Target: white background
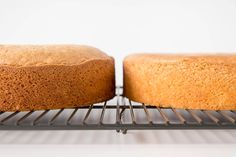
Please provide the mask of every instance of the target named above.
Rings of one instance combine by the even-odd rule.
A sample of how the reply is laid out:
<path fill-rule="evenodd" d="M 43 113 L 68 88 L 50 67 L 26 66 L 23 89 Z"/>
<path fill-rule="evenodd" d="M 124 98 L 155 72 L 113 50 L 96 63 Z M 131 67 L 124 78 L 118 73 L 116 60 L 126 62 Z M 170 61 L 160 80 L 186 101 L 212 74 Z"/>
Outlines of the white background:
<path fill-rule="evenodd" d="M 206 52 L 211 53 L 222 52 L 236 52 L 236 1 L 232 0 L 194 0 L 196 1 L 187 0 L 88 0 L 0 0 L 0 43 L 19 44 L 53 44 L 68 43 L 92 45 L 101 49 L 116 59 L 117 84 L 122 85 L 122 59 L 130 53 L 137 52 L 157 52 L 162 53 L 166 52 L 173 53 Z"/>
<path fill-rule="evenodd" d="M 82 44 L 91 45 L 101 49 L 116 59 L 117 84 L 122 85 L 122 59 L 127 55 L 134 52 L 187 53 L 217 53 L 236 52 L 236 1 L 230 0 L 164 0 L 160 1 L 156 0 L 37 0 L 0 0 L 0 43 L 5 44 Z M 180 155 L 195 156 L 236 156 L 236 133 L 234 130 L 228 131 L 224 130 L 218 131 L 193 131 L 130 131 L 127 135 L 117 134 L 113 131 L 97 131 L 55 132 L 50 131 L 42 132 L 31 131 L 25 132 L 19 132 L 0 131 L 0 143 L 6 145 L 0 147 L 1 155 L 8 154 L 21 156 L 46 154 L 60 156 L 76 156 L 78 151 L 84 156 L 90 154 L 101 156 L 133 155 L 137 156 L 146 155 L 152 151 L 154 155 L 176 156 Z M 27 144 L 20 146 L 17 144 Z"/>

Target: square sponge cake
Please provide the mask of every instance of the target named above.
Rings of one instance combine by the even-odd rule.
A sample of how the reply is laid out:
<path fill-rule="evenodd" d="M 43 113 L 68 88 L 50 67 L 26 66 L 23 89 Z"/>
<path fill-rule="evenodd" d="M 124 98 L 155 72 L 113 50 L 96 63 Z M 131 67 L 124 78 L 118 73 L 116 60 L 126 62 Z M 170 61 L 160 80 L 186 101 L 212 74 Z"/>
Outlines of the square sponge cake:
<path fill-rule="evenodd" d="M 97 103 L 111 99 L 115 94 L 115 88 L 114 59 L 97 49 L 89 46 L 75 45 L 0 45 L 0 111 L 19 111 L 40 110 L 66 108 L 87 106 L 93 103 Z"/>
<path fill-rule="evenodd" d="M 183 109 L 195 109 L 218 110 L 236 110 L 236 55 L 184 55 L 150 54 L 134 54 L 126 57 L 123 63 L 124 79 L 124 95 L 131 100 L 159 107 L 169 107 Z"/>

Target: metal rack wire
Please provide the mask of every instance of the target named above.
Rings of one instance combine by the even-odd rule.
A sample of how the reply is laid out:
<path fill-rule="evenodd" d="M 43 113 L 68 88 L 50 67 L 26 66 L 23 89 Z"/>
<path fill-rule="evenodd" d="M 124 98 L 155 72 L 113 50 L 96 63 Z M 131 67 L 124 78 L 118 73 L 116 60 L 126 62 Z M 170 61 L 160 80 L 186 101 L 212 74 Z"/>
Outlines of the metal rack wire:
<path fill-rule="evenodd" d="M 88 107 L 53 110 L 38 111 L 20 112 L 0 112 L 0 130 L 115 130 L 118 132 L 126 133 L 127 130 L 170 129 L 236 129 L 236 111 L 222 111 L 200 110 L 183 110 L 171 108 L 160 108 L 153 106 L 149 106 L 131 101 L 121 95 L 122 91 L 122 87 L 117 87 L 116 97 L 109 101 L 97 104 L 92 104 Z"/>

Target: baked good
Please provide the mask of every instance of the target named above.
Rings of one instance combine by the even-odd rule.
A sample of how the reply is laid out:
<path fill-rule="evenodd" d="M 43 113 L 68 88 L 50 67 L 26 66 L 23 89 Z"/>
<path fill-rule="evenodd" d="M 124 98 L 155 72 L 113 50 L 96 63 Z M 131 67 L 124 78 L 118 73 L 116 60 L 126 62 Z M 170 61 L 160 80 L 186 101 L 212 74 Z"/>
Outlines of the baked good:
<path fill-rule="evenodd" d="M 148 54 L 134 54 L 125 58 L 123 66 L 124 72 L 124 95 L 131 100 L 160 107 L 168 107 L 184 109 L 198 109 L 221 110 L 236 110 L 236 55 L 182 55 Z"/>
<path fill-rule="evenodd" d="M 37 110 L 54 109 L 76 107 L 84 106 L 104 101 L 114 97 L 115 92 L 114 62 L 113 58 L 108 56 L 101 51 L 93 47 L 76 45 L 0 45 L 0 111 L 16 111 Z"/>

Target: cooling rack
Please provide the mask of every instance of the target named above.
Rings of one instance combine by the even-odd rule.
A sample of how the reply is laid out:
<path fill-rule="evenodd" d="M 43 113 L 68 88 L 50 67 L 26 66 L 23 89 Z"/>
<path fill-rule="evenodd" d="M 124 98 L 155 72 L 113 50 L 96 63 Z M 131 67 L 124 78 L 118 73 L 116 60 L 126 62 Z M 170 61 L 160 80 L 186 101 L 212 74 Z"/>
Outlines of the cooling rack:
<path fill-rule="evenodd" d="M 119 132 L 125 133 L 129 130 L 141 130 L 174 129 L 236 129 L 236 111 L 230 110 L 215 111 L 209 110 L 189 110 L 169 108 L 161 108 L 135 102 L 133 102 L 122 96 L 122 87 L 116 87 L 116 96 L 111 100 L 102 103 L 92 104 L 87 107 L 52 110 L 21 112 L 0 112 L 0 130 L 115 130 Z"/>

